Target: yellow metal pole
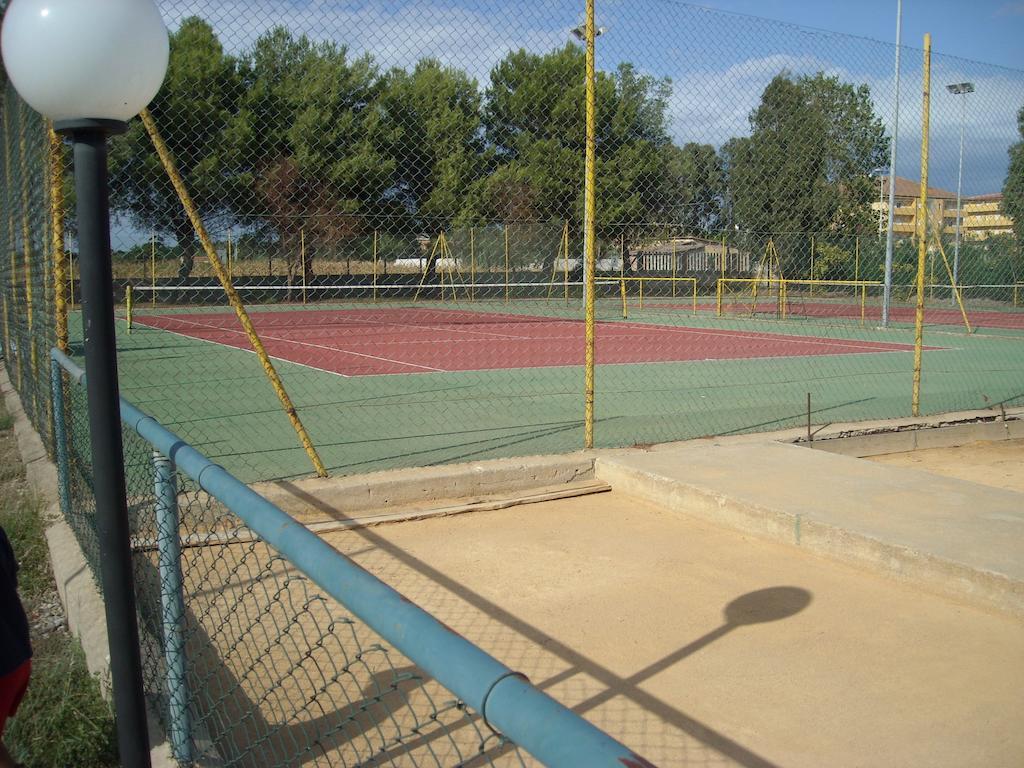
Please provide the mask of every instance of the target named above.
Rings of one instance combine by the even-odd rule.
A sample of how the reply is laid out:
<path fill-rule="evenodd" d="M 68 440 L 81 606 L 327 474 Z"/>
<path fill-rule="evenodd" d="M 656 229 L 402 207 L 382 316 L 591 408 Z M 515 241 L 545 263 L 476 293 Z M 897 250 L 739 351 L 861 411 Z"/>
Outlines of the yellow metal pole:
<path fill-rule="evenodd" d="M 259 337 L 239 296 L 220 263 L 212 242 L 167 148 L 148 109 L 143 109 L 140 115 L 155 148 L 192 224 L 198 235 L 207 257 L 227 296 L 265 372 L 318 476 L 326 477 L 328 473 L 299 417 L 297 412 Z"/>
<path fill-rule="evenodd" d="M 373 302 L 376 303 L 378 298 L 377 283 L 377 265 L 378 243 L 378 232 L 375 228 L 373 232 L 372 249 L 372 262 Z"/>
<path fill-rule="evenodd" d="M 304 229 L 300 229 L 300 255 L 301 263 L 302 295 L 302 302 L 304 306 L 307 300 L 306 289 L 307 282 L 306 275 L 306 257 L 304 233 Z"/>
<path fill-rule="evenodd" d="M 151 302 L 151 307 L 155 307 L 156 268 L 155 247 L 155 232 L 151 232 L 150 272 Z"/>
<path fill-rule="evenodd" d="M 972 333 L 972 329 L 965 308 L 962 297 L 962 291 L 954 279 L 950 264 L 940 238 L 936 236 L 936 241 L 951 285 L 953 290 L 955 299 L 960 309 L 967 333 Z"/>
<path fill-rule="evenodd" d="M 671 294 L 672 298 L 676 298 L 676 287 L 677 265 L 677 257 L 675 239 L 672 240 L 672 271 Z"/>
<path fill-rule="evenodd" d="M 476 270 L 475 249 L 475 227 L 470 227 L 470 251 L 471 273 L 470 302 L 475 301 Z"/>
<path fill-rule="evenodd" d="M 594 308 L 595 272 L 595 51 L 594 0 L 586 0 L 585 43 L 586 47 L 585 80 L 586 107 L 585 146 L 585 181 L 584 232 L 585 246 L 584 260 L 585 284 L 585 360 L 584 447 L 588 449 L 594 447 L 595 377 L 595 331 Z"/>
<path fill-rule="evenodd" d="M 233 281 L 233 270 L 232 247 L 231 229 L 229 228 L 227 232 L 227 268 L 229 280 Z"/>
<path fill-rule="evenodd" d="M 56 347 L 66 354 L 69 350 L 67 316 L 68 311 L 66 295 L 67 291 L 67 276 L 65 271 L 64 250 L 64 208 L 63 185 L 62 148 L 61 138 L 54 131 L 51 124 L 48 131 L 49 145 L 49 176 L 51 219 L 51 233 L 53 256 L 53 273 Z"/>
<path fill-rule="evenodd" d="M 569 255 L 569 250 L 568 221 L 564 221 L 562 245 L 563 265 L 564 299 L 567 306 L 569 302 L 569 269 L 568 265 Z"/>
<path fill-rule="evenodd" d="M 726 237 L 723 233 L 722 240 L 722 244 L 720 258 L 720 278 L 724 280 L 726 276 L 726 264 L 728 253 L 728 247 Z"/>
<path fill-rule="evenodd" d="M 24 277 L 24 295 L 26 311 L 26 319 L 31 369 L 33 377 L 38 381 L 38 360 L 34 324 L 34 299 L 30 225 L 29 216 L 28 167 L 25 137 L 22 132 L 19 142 L 21 177 L 20 181 L 21 199 L 22 247 Z M 33 388 L 33 401 L 35 391 Z"/>
<path fill-rule="evenodd" d="M 866 318 L 866 285 L 861 285 L 861 325 L 864 326 Z"/>
<path fill-rule="evenodd" d="M 860 250 L 860 239 L 858 235 L 855 239 L 855 275 L 854 277 L 855 281 L 859 281 L 859 272 Z"/>
<path fill-rule="evenodd" d="M 692 310 L 694 317 L 697 313 L 698 308 L 697 287 L 697 278 L 691 278 L 692 292 Z"/>
<path fill-rule="evenodd" d="M 912 415 L 916 417 L 920 415 L 920 392 L 922 357 L 924 309 L 925 294 L 924 287 L 927 246 L 927 191 L 929 147 L 930 93 L 930 64 L 931 42 L 930 34 L 926 33 L 924 37 L 922 103 L 921 175 L 920 183 L 917 233 L 918 239 L 917 291 L 912 398 Z"/>
<path fill-rule="evenodd" d="M 814 271 L 815 243 L 815 239 L 813 235 L 811 235 L 810 271 L 809 277 L 813 281 L 815 278 Z M 809 287 L 809 294 L 812 298 L 814 294 L 814 284 L 812 281 Z"/>
<path fill-rule="evenodd" d="M 505 268 L 505 303 L 509 304 L 509 291 L 510 287 L 509 264 L 510 259 L 509 252 L 509 237 L 508 224 L 505 224 L 504 229 L 504 246 Z"/>
<path fill-rule="evenodd" d="M 132 330 L 133 316 L 133 288 L 131 283 L 128 283 L 125 288 L 125 303 L 126 325 L 127 332 L 130 336 Z"/>
<path fill-rule="evenodd" d="M 716 316 L 721 317 L 722 313 L 722 292 L 723 290 L 724 278 L 720 278 L 716 283 Z"/>

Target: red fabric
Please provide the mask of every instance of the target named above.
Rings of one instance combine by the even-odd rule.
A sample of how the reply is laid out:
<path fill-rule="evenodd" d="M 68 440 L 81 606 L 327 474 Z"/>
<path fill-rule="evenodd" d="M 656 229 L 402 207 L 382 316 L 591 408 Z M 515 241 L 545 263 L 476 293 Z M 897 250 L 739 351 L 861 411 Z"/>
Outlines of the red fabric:
<path fill-rule="evenodd" d="M 12 672 L 0 678 L 0 738 L 3 734 L 7 720 L 15 715 L 28 686 L 31 670 L 31 659 L 24 662 Z"/>

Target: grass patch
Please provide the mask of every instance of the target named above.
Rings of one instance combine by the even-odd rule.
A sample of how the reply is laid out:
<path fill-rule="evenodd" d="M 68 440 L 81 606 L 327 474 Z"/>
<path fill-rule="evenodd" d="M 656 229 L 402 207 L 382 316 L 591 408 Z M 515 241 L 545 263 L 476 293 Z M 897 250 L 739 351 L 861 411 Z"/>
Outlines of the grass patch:
<path fill-rule="evenodd" d="M 17 717 L 9 721 L 3 740 L 14 757 L 28 768 L 48 768 L 73 765 L 85 768 L 106 768 L 118 765 L 115 727 L 110 707 L 100 694 L 99 681 L 89 673 L 80 643 L 63 629 L 52 630 L 52 606 L 58 604 L 45 538 L 42 501 L 28 487 L 12 430 L 12 420 L 0 400 L 0 524 L 8 534 L 19 562 L 19 591 L 31 624 L 34 655 L 31 681 Z"/>

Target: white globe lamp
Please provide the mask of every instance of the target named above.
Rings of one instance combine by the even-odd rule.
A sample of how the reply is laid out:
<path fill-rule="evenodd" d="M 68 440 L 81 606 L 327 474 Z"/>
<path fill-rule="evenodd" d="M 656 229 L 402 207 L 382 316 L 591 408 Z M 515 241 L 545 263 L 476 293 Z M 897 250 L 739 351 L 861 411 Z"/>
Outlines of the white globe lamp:
<path fill-rule="evenodd" d="M 168 63 L 168 35 L 153 0 L 12 0 L 4 17 L 0 38 L 3 61 L 10 80 L 25 102 L 53 122 L 53 129 L 70 137 L 74 150 L 77 229 L 91 448 L 93 461 L 95 512 L 106 615 L 112 685 L 121 765 L 142 768 L 150 766 L 146 711 L 136 613 L 119 405 L 111 257 L 106 144 L 109 135 L 126 131 L 127 121 L 148 105 L 161 86 Z"/>

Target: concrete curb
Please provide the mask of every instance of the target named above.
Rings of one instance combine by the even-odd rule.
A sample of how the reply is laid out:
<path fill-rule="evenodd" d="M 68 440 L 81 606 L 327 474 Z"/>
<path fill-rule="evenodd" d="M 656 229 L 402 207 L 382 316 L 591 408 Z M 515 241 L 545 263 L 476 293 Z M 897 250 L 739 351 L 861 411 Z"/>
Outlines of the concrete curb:
<path fill-rule="evenodd" d="M 0 365 L 0 393 L 14 422 L 14 430 L 19 452 L 25 465 L 27 481 L 32 489 L 43 499 L 49 557 L 59 595 L 65 610 L 70 632 L 79 640 L 85 654 L 88 670 L 99 678 L 104 696 L 110 699 L 109 656 L 104 604 L 91 571 L 74 534 L 63 518 L 57 497 L 57 475 L 55 465 L 49 460 L 41 439 L 25 413 L 18 393 L 11 385 L 5 365 Z M 176 768 L 178 764 L 173 758 L 166 737 L 156 726 L 157 719 L 151 713 L 147 717 L 151 747 L 151 763 L 154 768 Z"/>
<path fill-rule="evenodd" d="M 721 490 L 669 477 L 657 471 L 649 471 L 608 457 L 597 459 L 595 470 L 598 478 L 612 485 L 614 491 L 637 497 L 666 508 L 750 535 L 797 546 L 840 562 L 859 567 L 909 585 L 982 608 L 1024 618 L 1024 582 L 1001 573 L 989 571 L 809 518 L 805 515 L 738 499 Z"/>
<path fill-rule="evenodd" d="M 300 513 L 309 506 L 310 498 L 347 516 L 357 517 L 366 512 L 398 512 L 406 507 L 427 509 L 447 503 L 534 490 L 543 487 L 563 486 L 594 479 L 594 456 L 584 452 L 565 455 L 547 455 L 493 460 L 425 468 L 405 468 L 362 475 L 332 478 L 309 478 L 253 484 L 252 489 L 290 514 Z"/>

